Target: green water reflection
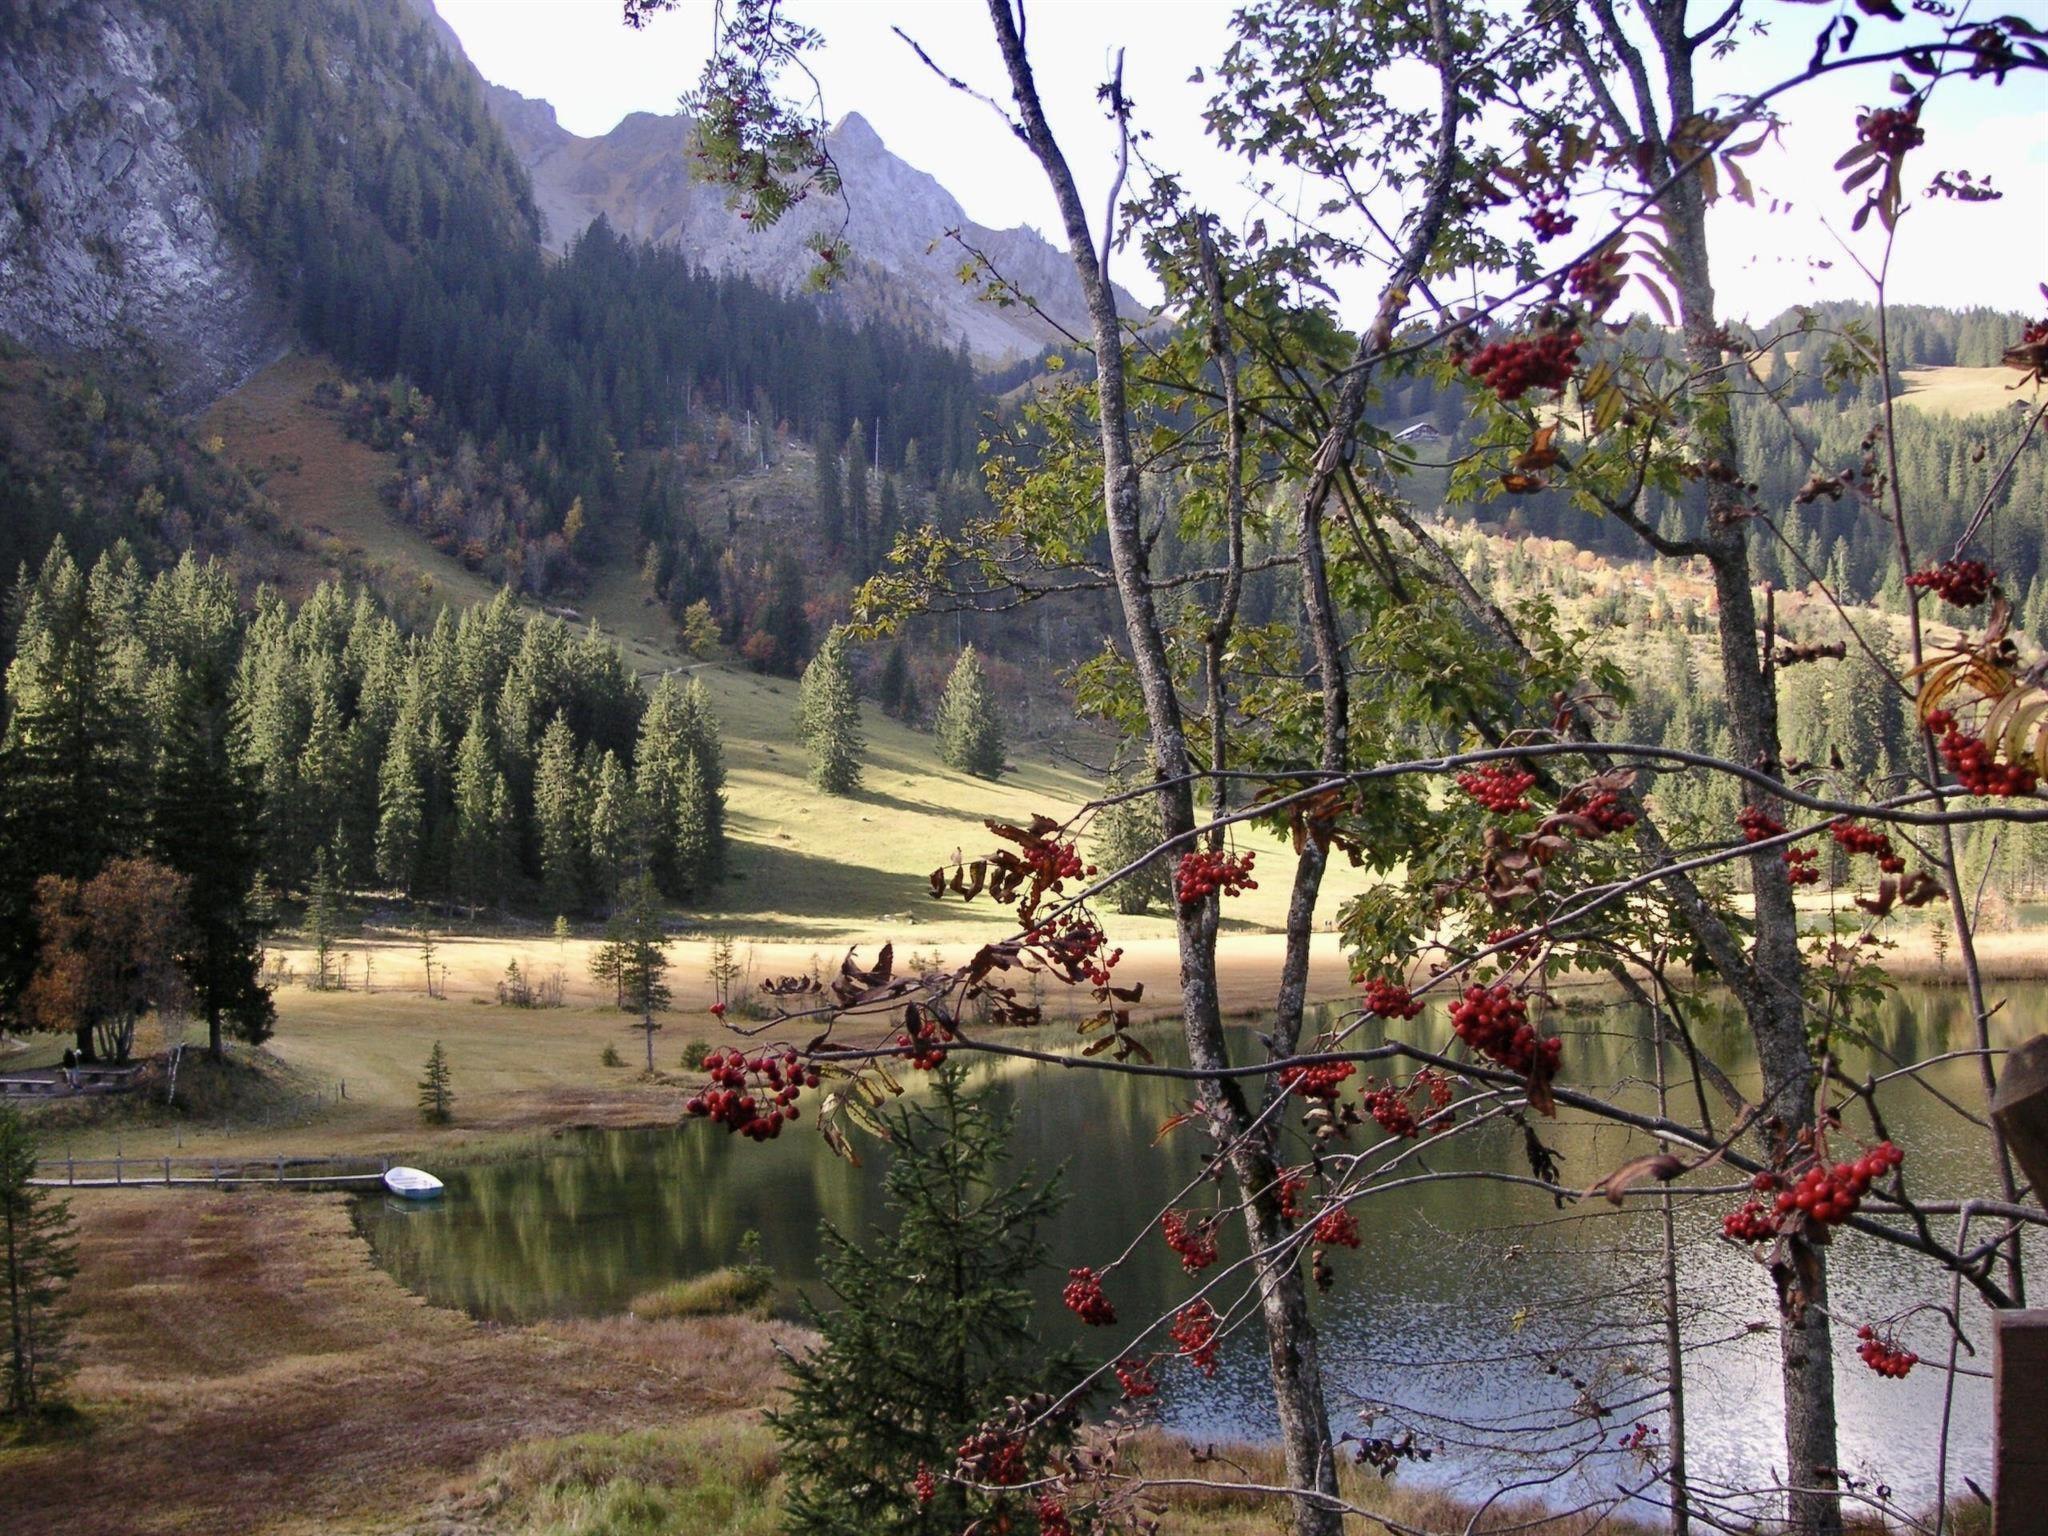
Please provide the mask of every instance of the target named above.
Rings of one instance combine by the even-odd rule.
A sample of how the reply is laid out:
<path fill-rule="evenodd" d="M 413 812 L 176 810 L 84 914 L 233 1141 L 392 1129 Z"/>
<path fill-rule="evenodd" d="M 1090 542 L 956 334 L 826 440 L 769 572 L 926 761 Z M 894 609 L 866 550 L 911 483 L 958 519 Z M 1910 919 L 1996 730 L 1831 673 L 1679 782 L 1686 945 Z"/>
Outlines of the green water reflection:
<path fill-rule="evenodd" d="M 1416 1476 L 1467 1478 L 1518 1463 L 1533 1443 L 1564 1456 L 1613 1442 L 1636 1416 L 1660 1411 L 1661 1360 L 1654 1347 L 1654 1218 L 1649 1210 L 1556 1204 L 1540 1190 L 1466 1177 L 1404 1186 L 1361 1203 L 1362 1250 L 1337 1255 L 1338 1285 L 1319 1303 L 1335 1412 L 1347 1428 L 1413 1429 L 1444 1451 Z M 504 1322 L 619 1312 L 640 1291 L 735 1259 L 744 1232 L 758 1230 L 788 1307 L 814 1282 L 820 1222 L 860 1232 L 879 1220 L 880 1149 L 856 1169 L 806 1133 L 755 1146 L 701 1124 L 666 1131 L 572 1134 L 539 1156 L 452 1171 L 445 1200 L 428 1208 L 365 1200 L 359 1220 L 382 1264 L 427 1298 Z M 1058 1270 L 1045 1277 L 1042 1315 L 1052 1332 L 1071 1327 L 1055 1298 L 1065 1267 L 1117 1255 L 1155 1217 L 1161 1192 L 1199 1173 L 1202 1142 L 1192 1128 L 1153 1144 L 1161 1124 L 1187 1104 L 1186 1086 L 1169 1080 L 1046 1067 L 1005 1073 L 1020 1106 L 1016 1160 L 1067 1171 L 1073 1196 L 1050 1239 Z M 1753 1262 L 1715 1236 L 1725 1198 L 1682 1211 L 1694 1455 L 1702 1474 L 1739 1482 L 1764 1476 L 1779 1442 L 1771 1408 L 1774 1362 L 1768 1287 Z M 1868 1466 L 1907 1496 L 1929 1482 L 1942 1383 L 1932 1370 L 1881 1383 L 1853 1357 L 1854 1322 L 1892 1316 L 1916 1298 L 1947 1300 L 1947 1286 L 1926 1266 L 1866 1239 L 1841 1244 L 1836 1304 L 1845 1466 Z M 1880 1101 L 1919 1191 L 1986 1187 L 1990 1163 L 1983 1135 L 1911 1081 L 1885 1087 Z M 1552 1018 L 1567 1039 L 1566 1077 L 1648 1107 L 1657 1069 L 1647 1019 L 1610 1010 Z M 1262 1437 L 1271 1421 L 1257 1341 L 1235 1337 L 1218 1381 L 1197 1391 L 1171 1381 L 1160 1406 L 1168 1422 L 1197 1433 Z M 1969 1018 L 1960 989 L 1904 988 L 1874 1022 L 1883 1051 L 1849 1053 L 1853 1074 L 1970 1046 Z M 1148 1236 L 1110 1282 L 1125 1323 L 1154 1318 L 1184 1299 L 1189 1283 L 1161 1241 Z M 1582 1187 L 1644 1145 L 1617 1127 L 1568 1114 L 1543 1129 L 1570 1185 Z M 1416 1152 L 1418 1172 L 1525 1171 L 1520 1131 L 1503 1123 Z M 1957 1470 L 1982 1477 L 1988 1413 L 1981 1381 L 1959 1390 Z M 1998 1024 L 2003 1043 L 2037 1033 L 2048 1016 L 2039 987 L 2015 983 Z M 1973 1060 L 1935 1066 L 1925 1082 L 1967 1106 L 1982 1101 Z M 1701 1043 L 1722 1063 L 1744 1060 L 1736 1019 L 1711 1022 Z M 1946 1354 L 1934 1319 L 1922 1315 L 1905 1332 L 1924 1357 Z M 1435 1011 L 1401 1029 L 1420 1043 L 1446 1044 L 1447 1024 Z M 1126 1348 L 1130 1327 L 1084 1339 L 1099 1351 Z M 1626 1461 L 1609 1451 L 1587 1476 L 1626 1476 Z M 1673 1092 L 1690 1098 L 1675 1055 Z"/>

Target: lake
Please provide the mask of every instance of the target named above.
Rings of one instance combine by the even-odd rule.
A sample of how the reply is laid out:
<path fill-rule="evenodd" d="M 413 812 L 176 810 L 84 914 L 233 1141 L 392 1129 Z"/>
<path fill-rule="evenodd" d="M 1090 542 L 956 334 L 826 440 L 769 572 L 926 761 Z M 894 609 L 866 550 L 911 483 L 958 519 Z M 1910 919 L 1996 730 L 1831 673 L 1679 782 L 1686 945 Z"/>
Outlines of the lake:
<path fill-rule="evenodd" d="M 1639 1417 L 1661 1422 L 1663 1355 L 1656 1284 L 1660 1224 L 1654 1203 L 1555 1202 L 1543 1191 L 1483 1178 L 1488 1171 L 1527 1172 L 1519 1130 L 1499 1122 L 1415 1151 L 1422 1167 L 1463 1176 L 1372 1195 L 1355 1206 L 1364 1246 L 1334 1253 L 1338 1282 L 1317 1304 L 1334 1422 L 1340 1431 L 1394 1438 L 1411 1431 L 1434 1455 L 1401 1471 L 1403 1479 L 1495 1484 L 1578 1459 L 1572 1478 L 1606 1486 L 1642 1480 L 1639 1462 L 1615 1444 Z M 744 1233 L 758 1231 L 789 1308 L 815 1287 L 819 1224 L 863 1233 L 880 1220 L 880 1147 L 858 1169 L 832 1155 L 806 1121 L 774 1143 L 756 1145 L 699 1122 L 668 1130 L 569 1133 L 534 1156 L 447 1171 L 448 1196 L 430 1207 L 374 1198 L 359 1203 L 359 1222 L 380 1262 L 417 1293 L 484 1318 L 514 1322 L 619 1312 L 641 1291 L 736 1259 Z M 1018 1110 L 1014 1157 L 1046 1173 L 1063 1166 L 1071 1198 L 1048 1238 L 1055 1264 L 1040 1286 L 1043 1328 L 1102 1352 L 1121 1352 L 1133 1328 L 1082 1329 L 1056 1301 L 1067 1266 L 1103 1263 L 1155 1220 L 1163 1194 L 1197 1173 L 1203 1141 L 1192 1125 L 1154 1144 L 1163 1123 L 1188 1103 L 1187 1085 L 1161 1079 L 1015 1064 L 997 1069 Z M 1738 1487 L 1770 1481 L 1780 1452 L 1771 1284 L 1748 1252 L 1719 1238 L 1720 1218 L 1742 1195 L 1678 1202 L 1691 1459 L 1696 1482 Z M 1855 1326 L 1950 1298 L 1947 1278 L 1891 1246 L 1849 1233 L 1836 1242 L 1833 1275 L 1843 1463 L 1915 1507 L 1932 1500 L 1947 1343 L 1941 1318 L 1924 1310 L 1901 1322 L 1901 1339 L 1927 1361 L 1902 1382 L 1877 1377 L 1855 1357 Z M 1918 1193 L 1992 1189 L 1985 1134 L 1943 1106 L 1930 1087 L 1977 1113 L 1982 1099 L 1974 1062 L 1965 1058 L 1886 1085 L 1879 1099 Z M 1265 1439 L 1272 1415 L 1259 1336 L 1231 1334 L 1213 1383 L 1166 1366 L 1157 1403 L 1164 1424 L 1194 1437 Z M 1547 1026 L 1566 1037 L 1563 1082 L 1652 1108 L 1656 1065 L 1649 1020 L 1630 1009 L 1552 1013 Z M 1879 1008 L 1876 1050 L 1849 1051 L 1844 1065 L 1856 1075 L 1973 1043 L 1962 989 L 1906 986 Z M 1154 1229 L 1107 1284 L 1126 1326 L 1168 1312 L 1190 1285 Z M 1649 1143 L 1568 1111 L 1540 1131 L 1562 1158 L 1562 1182 L 1581 1189 Z M 1989 1380 L 1984 1373 L 1957 1382 L 1950 1478 L 1989 1476 Z M 2014 982 L 1997 1022 L 1999 1044 L 2027 1038 L 2048 1024 L 2041 988 Z M 1745 1061 L 1740 1024 L 1727 1014 L 1705 1025 L 1701 1046 L 1724 1064 Z M 1965 1287 L 1966 1369 L 1989 1373 L 1989 1330 Z M 1451 1037 L 1439 1008 L 1398 1027 L 1403 1038 L 1442 1047 Z M 1691 1101 L 1681 1058 L 1669 1052 L 1675 1109 Z M 1693 1182 L 1733 1183 L 1710 1170 Z M 1847 1131 L 1870 1139 L 1853 1113 Z"/>

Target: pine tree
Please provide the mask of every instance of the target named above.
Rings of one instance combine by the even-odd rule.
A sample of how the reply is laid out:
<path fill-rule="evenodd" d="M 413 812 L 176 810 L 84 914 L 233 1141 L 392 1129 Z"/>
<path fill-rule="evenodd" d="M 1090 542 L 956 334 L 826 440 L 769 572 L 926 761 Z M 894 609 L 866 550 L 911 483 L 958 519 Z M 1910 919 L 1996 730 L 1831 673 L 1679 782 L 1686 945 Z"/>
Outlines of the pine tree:
<path fill-rule="evenodd" d="M 645 1034 L 647 1071 L 655 1071 L 653 1036 L 662 1027 L 654 1015 L 669 1011 L 672 996 L 665 979 L 669 963 L 659 893 L 650 875 L 642 875 L 633 881 L 626 894 L 614 937 L 619 1007 L 640 1017 L 638 1026 Z"/>
<path fill-rule="evenodd" d="M 479 699 L 472 711 L 467 729 L 457 750 L 453 782 L 453 872 L 457 894 L 473 912 L 503 886 L 503 855 L 508 837 L 509 795 L 502 775 L 496 769 L 483 702 Z"/>
<path fill-rule="evenodd" d="M 332 982 L 332 956 L 344 919 L 342 892 L 330 868 L 326 849 L 317 849 L 301 932 L 315 955 L 315 990 L 327 990 Z"/>
<path fill-rule="evenodd" d="M 809 1310 L 823 1343 L 791 1361 L 789 1404 L 767 1416 L 784 1452 L 788 1481 L 785 1529 L 799 1536 L 948 1536 L 1018 1507 L 1017 1497 L 974 1492 L 941 1476 L 927 1503 L 911 1487 L 922 1469 L 943 1474 L 953 1466 L 959 1446 L 1004 1399 L 1046 1389 L 1074 1368 L 1069 1355 L 1047 1349 L 1033 1331 L 1030 1282 L 1047 1260 L 1038 1229 L 1064 1202 L 1057 1181 L 1005 1177 L 1002 1164 L 1014 1116 L 996 1106 L 993 1089 L 970 1094 L 958 1069 L 938 1073 L 928 1103 L 910 1102 L 889 1117 L 893 1156 L 883 1184 L 894 1228 L 858 1237 L 827 1224 L 820 1270 L 835 1307 Z M 1039 1440 L 1026 1454 L 1029 1465 L 1050 1448 Z"/>
<path fill-rule="evenodd" d="M 686 729 L 685 687 L 676 675 L 669 672 L 656 687 L 642 716 L 635 756 L 635 787 L 647 825 L 650 866 L 660 890 L 673 898 L 685 894 L 692 884 L 681 854 L 684 782 L 690 759 L 690 743 Z"/>
<path fill-rule="evenodd" d="M 6 1306 L 7 1378 L 4 1408 L 8 1416 L 18 1418 L 46 1412 L 57 1405 L 56 1395 L 68 1367 L 67 1334 L 71 1315 L 64 1300 L 76 1266 L 70 1203 L 29 1182 L 36 1175 L 36 1143 L 23 1117 L 10 1105 L 0 1104 L 0 1261 Z"/>
<path fill-rule="evenodd" d="M 190 940 L 180 959 L 195 1005 L 207 1019 L 210 1054 L 221 1057 L 224 1024 L 249 1044 L 259 1044 L 271 1035 L 276 1015 L 270 989 L 261 982 L 262 924 L 250 907 L 250 894 L 262 871 L 255 816 L 255 780 L 233 743 L 225 672 L 182 672 L 170 689 L 154 794 L 153 839 L 161 859 L 188 879 L 187 917 Z"/>
<path fill-rule="evenodd" d="M 855 420 L 846 443 L 845 508 L 846 542 L 857 570 L 866 570 L 870 550 L 868 476 L 866 433 L 862 423 Z"/>
<path fill-rule="evenodd" d="M 1166 903 L 1171 893 L 1171 875 L 1167 856 L 1153 853 L 1162 838 L 1156 802 L 1147 794 L 1116 800 L 1134 787 L 1120 769 L 1112 771 L 1103 792 L 1114 801 L 1096 814 L 1094 862 L 1105 876 L 1138 860 L 1146 860 L 1114 886 L 1109 894 L 1116 911 L 1126 915 L 1142 914 Z"/>
<path fill-rule="evenodd" d="M 910 681 L 907 659 L 899 642 L 891 646 L 875 685 L 875 698 L 885 714 L 898 719 L 905 719 L 904 704 Z"/>
<path fill-rule="evenodd" d="M 845 631 L 835 626 L 804 671 L 798 688 L 797 729 L 810 759 L 810 783 L 829 794 L 849 795 L 861 783 L 863 746 L 858 695 L 852 675 Z"/>
<path fill-rule="evenodd" d="M 822 440 L 814 455 L 816 482 L 815 497 L 819 529 L 826 548 L 835 552 L 843 547 L 845 536 L 845 518 L 842 485 L 836 452 Z"/>
<path fill-rule="evenodd" d="M 939 705 L 936 724 L 940 758 L 951 767 L 985 778 L 999 778 L 1004 766 L 1005 746 L 1002 723 L 993 694 L 972 645 L 963 650 L 950 676 Z"/>
<path fill-rule="evenodd" d="M 376 840 L 377 869 L 382 878 L 400 887 L 409 896 L 422 890 L 426 837 L 426 799 L 416 714 L 402 714 L 392 732 L 379 775 L 379 815 Z"/>
<path fill-rule="evenodd" d="M 644 827 L 641 809 L 632 779 L 614 752 L 603 752 L 594 776 L 590 830 L 590 862 L 601 905 L 608 911 L 617 905 L 632 867 L 640 861 L 644 847 Z"/>
<path fill-rule="evenodd" d="M 423 1076 L 419 1083 L 418 1104 L 422 1120 L 432 1124 L 448 1124 L 452 1119 L 454 1098 L 448 1059 L 441 1042 L 436 1039 L 425 1065 Z"/>
<path fill-rule="evenodd" d="M 697 764 L 703 780 L 701 827 L 704 850 L 697 866 L 696 887 L 701 890 L 724 876 L 726 863 L 724 783 L 726 779 L 721 728 L 702 679 L 693 679 L 684 693 L 683 732 L 690 754 Z"/>
<path fill-rule="evenodd" d="M 590 811 L 587 787 L 579 775 L 574 737 L 565 715 L 558 712 L 543 734 L 534 784 L 534 812 L 545 902 L 560 913 L 583 911 L 586 905 L 586 866 L 590 843 Z"/>

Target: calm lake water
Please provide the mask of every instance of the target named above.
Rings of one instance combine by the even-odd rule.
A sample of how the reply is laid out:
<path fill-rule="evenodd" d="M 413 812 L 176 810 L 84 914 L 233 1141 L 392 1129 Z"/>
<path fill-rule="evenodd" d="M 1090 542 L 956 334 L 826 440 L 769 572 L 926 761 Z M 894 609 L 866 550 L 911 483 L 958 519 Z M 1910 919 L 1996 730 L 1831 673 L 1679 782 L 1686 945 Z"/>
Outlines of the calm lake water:
<path fill-rule="evenodd" d="M 1607 1485 L 1641 1480 L 1638 1461 L 1614 1446 L 1639 1417 L 1661 1425 L 1663 1363 L 1655 1286 L 1659 1221 L 1649 1201 L 1617 1215 L 1603 1202 L 1555 1204 L 1542 1191 L 1471 1177 L 1397 1188 L 1356 1205 L 1364 1247 L 1335 1253 L 1338 1283 L 1318 1304 L 1335 1422 L 1356 1433 L 1398 1438 L 1409 1430 L 1435 1454 L 1398 1475 L 1477 1488 L 1529 1477 L 1533 1446 L 1560 1463 L 1577 1450 L 1604 1448 L 1573 1477 Z M 758 1146 L 701 1123 L 672 1130 L 572 1134 L 544 1154 L 448 1172 L 448 1197 L 430 1207 L 365 1199 L 359 1221 L 381 1263 L 426 1298 L 504 1322 L 613 1313 L 658 1284 L 735 1260 L 744 1233 L 756 1229 L 790 1306 L 815 1286 L 819 1223 L 863 1233 L 881 1220 L 879 1148 L 858 1169 L 832 1156 L 813 1132 Z M 1003 1073 L 1018 1110 L 1015 1158 L 1045 1172 L 1063 1166 L 1072 1198 L 1048 1236 L 1055 1263 L 1040 1288 L 1043 1327 L 1099 1351 L 1122 1352 L 1133 1329 L 1083 1330 L 1056 1302 L 1068 1265 L 1103 1265 L 1154 1218 L 1160 1196 L 1196 1173 L 1203 1142 L 1193 1126 L 1152 1145 L 1162 1123 L 1188 1103 L 1185 1084 L 1043 1067 Z M 1749 1255 L 1716 1235 L 1734 1195 L 1679 1203 L 1691 1447 L 1695 1481 L 1738 1487 L 1772 1481 L 1780 1450 L 1771 1286 Z M 1877 1378 L 1855 1357 L 1855 1325 L 1950 1299 L 1947 1279 L 1890 1246 L 1850 1234 L 1837 1243 L 1833 1275 L 1843 1463 L 1915 1506 L 1932 1498 L 1944 1377 L 1925 1363 L 1902 1382 Z M 1942 1105 L 1928 1087 L 1975 1111 L 1982 1101 L 1974 1062 L 1961 1059 L 1885 1087 L 1879 1098 L 1918 1192 L 1991 1188 L 1985 1135 Z M 1163 1369 L 1162 1420 L 1189 1435 L 1252 1440 L 1270 1435 L 1271 1409 L 1258 1337 L 1231 1335 L 1214 1383 Z M 1566 1041 L 1564 1079 L 1651 1107 L 1656 1067 L 1646 1019 L 1616 1009 L 1551 1016 Z M 1857 1052 L 1846 1064 L 1854 1074 L 1972 1044 L 1962 990 L 1909 986 L 1884 1005 L 1876 1025 L 1880 1051 Z M 1122 1319 L 1134 1325 L 1179 1305 L 1189 1283 L 1154 1230 L 1108 1283 Z M 1542 1128 L 1569 1186 L 1584 1187 L 1647 1143 L 1569 1113 Z M 1519 1131 L 1499 1123 L 1417 1154 L 1436 1172 L 1526 1171 Z M 1989 1382 L 1979 1374 L 1957 1383 L 1950 1479 L 1988 1476 Z M 2037 984 L 2012 983 L 1997 1026 L 2000 1044 L 2025 1039 L 2048 1024 L 2048 1001 Z M 1945 1324 L 1925 1310 L 1901 1322 L 1901 1338 L 1930 1362 L 1947 1359 Z M 1989 1372 L 1989 1330 L 1965 1288 L 1966 1369 Z M 1710 1025 L 1701 1045 L 1723 1063 L 1741 1060 L 1742 1031 L 1731 1017 Z M 1448 1025 L 1437 1010 L 1401 1027 L 1407 1039 L 1443 1045 Z M 1674 1058 L 1672 1092 L 1690 1095 Z"/>

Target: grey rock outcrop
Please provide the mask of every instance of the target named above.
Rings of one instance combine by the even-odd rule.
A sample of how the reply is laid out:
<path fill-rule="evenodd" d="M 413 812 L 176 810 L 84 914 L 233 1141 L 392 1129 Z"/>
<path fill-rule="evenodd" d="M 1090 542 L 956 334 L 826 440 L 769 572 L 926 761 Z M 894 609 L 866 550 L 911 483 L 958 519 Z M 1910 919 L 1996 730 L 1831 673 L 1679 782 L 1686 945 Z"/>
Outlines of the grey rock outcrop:
<path fill-rule="evenodd" d="M 52 355 L 98 355 L 151 367 L 173 409 L 203 406 L 282 349 L 287 333 L 264 275 L 227 229 L 185 144 L 193 131 L 194 92 L 181 74 L 164 25 L 127 0 L 89 0 L 0 50 L 0 155 L 7 195 L 0 203 L 0 332 Z"/>
<path fill-rule="evenodd" d="M 561 127 L 551 106 L 492 85 L 490 109 L 528 169 L 551 247 L 562 251 L 600 215 L 623 234 L 678 248 L 711 270 L 733 272 L 784 290 L 803 284 L 815 266 L 812 238 L 844 239 L 853 254 L 846 273 L 834 286 L 834 302 L 857 314 L 910 324 L 947 343 L 963 340 L 977 360 L 995 364 L 1033 355 L 1067 331 L 1085 336 L 1088 318 L 1066 252 L 1027 226 L 998 230 L 975 224 L 940 182 L 891 152 L 863 117 L 851 113 L 834 126 L 828 142 L 844 186 L 844 199 L 813 196 L 770 229 L 755 231 L 726 207 L 721 189 L 692 179 L 689 120 L 679 115 L 631 114 L 601 138 L 582 138 Z M 995 304 L 982 297 L 985 283 L 962 281 L 970 247 L 983 255 L 1010 290 L 1031 297 L 1042 316 L 1023 303 Z M 1126 312 L 1140 315 L 1143 306 L 1120 294 Z"/>

